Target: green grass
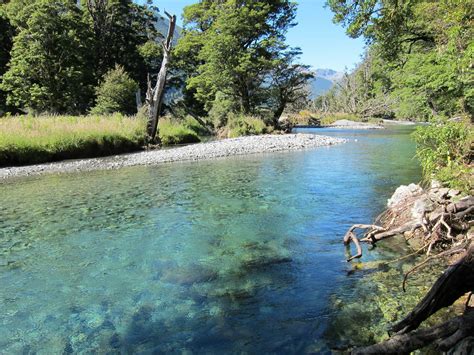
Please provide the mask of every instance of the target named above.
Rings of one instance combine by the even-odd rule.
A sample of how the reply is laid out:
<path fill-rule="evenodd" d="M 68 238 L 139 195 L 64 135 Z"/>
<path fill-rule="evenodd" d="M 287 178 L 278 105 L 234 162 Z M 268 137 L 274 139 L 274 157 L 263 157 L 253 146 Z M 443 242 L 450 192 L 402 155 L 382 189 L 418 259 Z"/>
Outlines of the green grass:
<path fill-rule="evenodd" d="M 200 138 L 196 132 L 192 129 L 187 126 L 187 123 L 179 123 L 172 120 L 168 118 L 161 118 L 159 121 L 159 136 L 161 141 L 163 145 L 170 145 L 190 143 L 200 142 Z"/>
<path fill-rule="evenodd" d="M 239 116 L 229 118 L 228 127 L 228 137 L 231 138 L 242 136 L 253 135 L 258 135 L 266 133 L 270 133 L 270 128 L 266 126 L 265 122 L 260 118 L 248 116 L 238 115 Z"/>
<path fill-rule="evenodd" d="M 145 134 L 145 124 L 143 120 L 118 114 L 105 116 L 101 115 L 79 116 L 13 116 L 0 119 L 0 166 L 24 165 L 75 158 L 95 157 L 136 150 L 143 146 Z"/>

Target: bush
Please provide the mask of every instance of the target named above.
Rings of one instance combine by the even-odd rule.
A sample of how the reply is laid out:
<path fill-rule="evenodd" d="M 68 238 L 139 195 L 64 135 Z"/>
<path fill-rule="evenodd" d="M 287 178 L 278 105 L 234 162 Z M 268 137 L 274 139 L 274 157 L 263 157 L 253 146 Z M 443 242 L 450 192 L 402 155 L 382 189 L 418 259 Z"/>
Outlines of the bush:
<path fill-rule="evenodd" d="M 457 188 L 465 192 L 469 192 L 472 188 L 470 160 L 470 151 L 474 136 L 473 128 L 468 124 L 460 122 L 446 122 L 417 128 L 413 135 L 417 145 L 417 155 L 422 165 L 424 180 L 428 181 L 435 178 L 448 187 Z"/>
<path fill-rule="evenodd" d="M 189 128 L 184 124 L 174 122 L 167 118 L 159 119 L 159 136 L 161 141 L 163 145 L 172 145 L 179 144 L 200 142 L 200 138 L 196 132 Z"/>
<path fill-rule="evenodd" d="M 117 112 L 130 115 L 136 113 L 136 109 L 135 94 L 138 89 L 138 85 L 121 66 L 117 65 L 114 69 L 110 70 L 104 77 L 104 79 L 96 89 L 96 93 L 97 97 L 96 101 L 96 105 L 90 112 L 94 114 L 107 114 Z"/>
<path fill-rule="evenodd" d="M 228 126 L 229 130 L 228 135 L 229 138 L 242 136 L 263 134 L 269 132 L 269 128 L 265 124 L 260 118 L 246 116 L 240 115 L 231 115 L 229 118 L 229 122 Z"/>
<path fill-rule="evenodd" d="M 235 103 L 224 94 L 220 92 L 218 92 L 213 103 L 212 107 L 209 112 L 209 116 L 215 128 L 220 128 L 226 126 L 228 122 L 228 118 L 235 110 Z"/>
<path fill-rule="evenodd" d="M 212 132 L 210 128 L 210 123 L 207 122 L 201 118 L 201 120 L 206 125 L 204 126 L 193 117 L 189 115 L 187 115 L 184 120 L 184 125 L 195 132 L 200 136 L 207 136 L 212 135 Z"/>

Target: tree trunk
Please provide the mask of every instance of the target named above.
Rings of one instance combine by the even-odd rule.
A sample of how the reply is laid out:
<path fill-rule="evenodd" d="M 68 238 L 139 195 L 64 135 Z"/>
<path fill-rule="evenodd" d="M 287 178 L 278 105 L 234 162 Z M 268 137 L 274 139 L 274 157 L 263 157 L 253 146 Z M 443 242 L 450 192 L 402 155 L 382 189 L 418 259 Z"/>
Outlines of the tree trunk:
<path fill-rule="evenodd" d="M 281 103 L 278 107 L 274 113 L 273 120 L 274 128 L 278 128 L 279 124 L 279 119 L 281 116 L 286 106 L 286 102 L 285 104 Z"/>
<path fill-rule="evenodd" d="M 172 16 L 166 12 L 165 13 L 169 19 L 169 26 L 166 40 L 162 43 L 164 55 L 160 70 L 158 74 L 156 85 L 152 88 L 150 77 L 148 79 L 148 87 L 146 95 L 146 102 L 148 109 L 147 136 L 147 142 L 154 142 L 158 132 L 158 122 L 164 91 L 166 81 L 167 69 L 169 62 L 173 36 L 176 24 L 176 15 Z"/>

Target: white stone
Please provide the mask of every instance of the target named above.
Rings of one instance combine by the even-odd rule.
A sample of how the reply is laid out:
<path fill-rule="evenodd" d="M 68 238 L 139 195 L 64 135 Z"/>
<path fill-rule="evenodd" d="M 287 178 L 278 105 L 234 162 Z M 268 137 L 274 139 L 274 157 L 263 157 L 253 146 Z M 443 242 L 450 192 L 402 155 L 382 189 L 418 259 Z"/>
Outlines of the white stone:
<path fill-rule="evenodd" d="M 423 190 L 419 185 L 413 183 L 409 185 L 402 185 L 396 189 L 396 190 L 390 199 L 388 199 L 387 203 L 387 207 L 390 208 L 396 206 L 407 199 L 420 194 L 424 191 Z"/>

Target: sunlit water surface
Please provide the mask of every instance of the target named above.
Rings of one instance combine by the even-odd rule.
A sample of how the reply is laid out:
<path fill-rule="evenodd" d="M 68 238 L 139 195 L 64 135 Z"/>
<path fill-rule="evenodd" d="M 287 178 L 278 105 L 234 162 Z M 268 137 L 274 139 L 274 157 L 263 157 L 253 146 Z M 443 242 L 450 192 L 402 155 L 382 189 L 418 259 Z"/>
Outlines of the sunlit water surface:
<path fill-rule="evenodd" d="M 351 290 L 360 275 L 350 273 L 341 239 L 349 225 L 371 221 L 381 210 L 396 186 L 420 180 L 419 165 L 413 158 L 414 145 L 409 139 L 409 127 L 379 131 L 317 130 L 312 132 L 351 138 L 348 144 L 301 151 L 256 155 L 193 163 L 178 163 L 76 174 L 50 175 L 12 180 L 0 184 L 1 207 L 0 214 L 0 352 L 5 354 L 24 353 L 193 353 L 266 352 L 295 353 L 328 351 L 328 330 L 335 313 L 330 301 L 334 295 L 356 298 Z M 377 249 L 364 256 L 368 260 L 382 257 Z"/>

